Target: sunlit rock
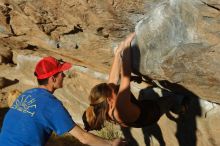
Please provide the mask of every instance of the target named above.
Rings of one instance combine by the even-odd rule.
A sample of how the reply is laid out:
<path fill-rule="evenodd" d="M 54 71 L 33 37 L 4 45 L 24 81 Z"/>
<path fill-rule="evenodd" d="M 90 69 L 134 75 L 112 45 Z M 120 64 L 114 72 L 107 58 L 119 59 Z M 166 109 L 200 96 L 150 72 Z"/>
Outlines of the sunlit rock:
<path fill-rule="evenodd" d="M 154 80 L 166 80 L 172 83 L 177 83 L 197 96 L 211 101 L 220 103 L 220 75 L 219 77 L 220 69 L 220 64 L 219 60 L 220 54 L 220 38 L 219 33 L 220 29 L 219 18 L 219 9 L 214 5 L 198 0 L 191 1 L 189 0 L 172 0 L 168 1 L 164 1 L 159 3 L 148 13 L 146 17 L 137 24 L 135 30 L 137 35 L 136 40 L 133 41 L 133 45 L 138 45 L 134 49 L 133 62 L 133 69 L 149 77 Z M 216 3 L 220 3 L 216 1 Z"/>

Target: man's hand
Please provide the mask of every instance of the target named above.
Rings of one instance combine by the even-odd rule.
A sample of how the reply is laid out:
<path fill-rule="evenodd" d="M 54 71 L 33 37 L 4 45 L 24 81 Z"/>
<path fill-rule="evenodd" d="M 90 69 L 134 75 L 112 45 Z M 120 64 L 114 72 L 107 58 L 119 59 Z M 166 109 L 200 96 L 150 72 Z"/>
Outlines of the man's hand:
<path fill-rule="evenodd" d="M 126 146 L 127 142 L 124 140 L 120 138 L 116 138 L 118 139 L 114 139 L 112 142 L 112 146 Z"/>

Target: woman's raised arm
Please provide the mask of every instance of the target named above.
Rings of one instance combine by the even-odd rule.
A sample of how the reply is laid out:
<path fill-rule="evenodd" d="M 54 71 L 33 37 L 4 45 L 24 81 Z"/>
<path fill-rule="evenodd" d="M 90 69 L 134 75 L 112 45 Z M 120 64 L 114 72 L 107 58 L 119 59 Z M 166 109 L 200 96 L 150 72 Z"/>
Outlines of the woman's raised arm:
<path fill-rule="evenodd" d="M 135 35 L 135 33 L 131 33 L 122 43 L 122 46 L 123 50 L 121 66 L 121 80 L 120 85 L 115 104 L 116 108 L 116 114 L 115 112 L 116 117 L 117 117 L 123 121 L 130 122 L 134 122 L 138 117 L 140 113 L 140 109 L 136 106 L 138 105 L 133 104 L 130 99 L 131 97 L 130 85 L 131 71 L 131 59 L 130 44 Z"/>
<path fill-rule="evenodd" d="M 116 85 L 117 85 L 120 77 L 121 60 L 121 55 L 119 51 L 116 51 L 115 54 L 111 68 L 109 75 L 108 83 L 112 83 Z M 118 50 L 120 46 L 116 49 Z"/>
<path fill-rule="evenodd" d="M 126 103 L 129 101 L 130 103 L 130 85 L 131 69 L 131 57 L 130 48 L 130 44 L 132 40 L 135 35 L 135 33 L 131 33 L 121 44 L 122 49 L 123 48 L 122 60 L 121 65 L 121 79 L 119 91 L 118 96 L 121 98 L 117 101 L 121 106 L 121 104 Z"/>
<path fill-rule="evenodd" d="M 117 85 L 120 77 L 120 75 L 122 64 L 122 59 L 124 50 L 128 49 L 129 47 L 130 49 L 130 45 L 131 41 L 135 35 L 135 33 L 133 33 L 129 35 L 125 40 L 120 43 L 120 44 L 116 49 L 115 54 L 112 65 L 109 75 L 108 83 L 112 83 Z"/>

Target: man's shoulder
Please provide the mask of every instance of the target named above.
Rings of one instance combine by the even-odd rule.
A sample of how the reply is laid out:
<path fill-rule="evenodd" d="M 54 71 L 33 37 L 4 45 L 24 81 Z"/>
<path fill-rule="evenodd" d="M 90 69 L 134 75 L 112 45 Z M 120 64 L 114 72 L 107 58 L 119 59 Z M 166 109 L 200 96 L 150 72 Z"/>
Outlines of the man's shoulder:
<path fill-rule="evenodd" d="M 23 92 L 19 97 L 20 98 L 26 97 L 33 98 L 37 98 L 35 99 L 41 100 L 41 99 L 45 101 L 47 100 L 51 100 L 49 99 L 54 100 L 55 98 L 55 96 L 47 90 L 42 88 L 31 88 L 33 89 L 29 89 Z"/>
<path fill-rule="evenodd" d="M 33 94 L 42 95 L 53 96 L 53 94 L 51 94 L 48 90 L 41 88 L 34 88 L 26 90 L 23 94 Z"/>

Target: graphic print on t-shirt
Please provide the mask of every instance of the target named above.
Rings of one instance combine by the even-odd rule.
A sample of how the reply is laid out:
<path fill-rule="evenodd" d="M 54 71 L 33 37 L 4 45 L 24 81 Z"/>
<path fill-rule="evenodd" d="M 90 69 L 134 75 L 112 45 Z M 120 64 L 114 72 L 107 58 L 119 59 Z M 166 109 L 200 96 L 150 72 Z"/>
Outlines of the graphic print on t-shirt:
<path fill-rule="evenodd" d="M 32 118 L 34 116 L 35 112 L 35 110 L 37 106 L 35 102 L 36 102 L 35 98 L 32 98 L 31 95 L 21 95 L 20 97 L 16 99 L 16 100 L 11 108 L 15 109 L 26 114 L 30 114 Z"/>

